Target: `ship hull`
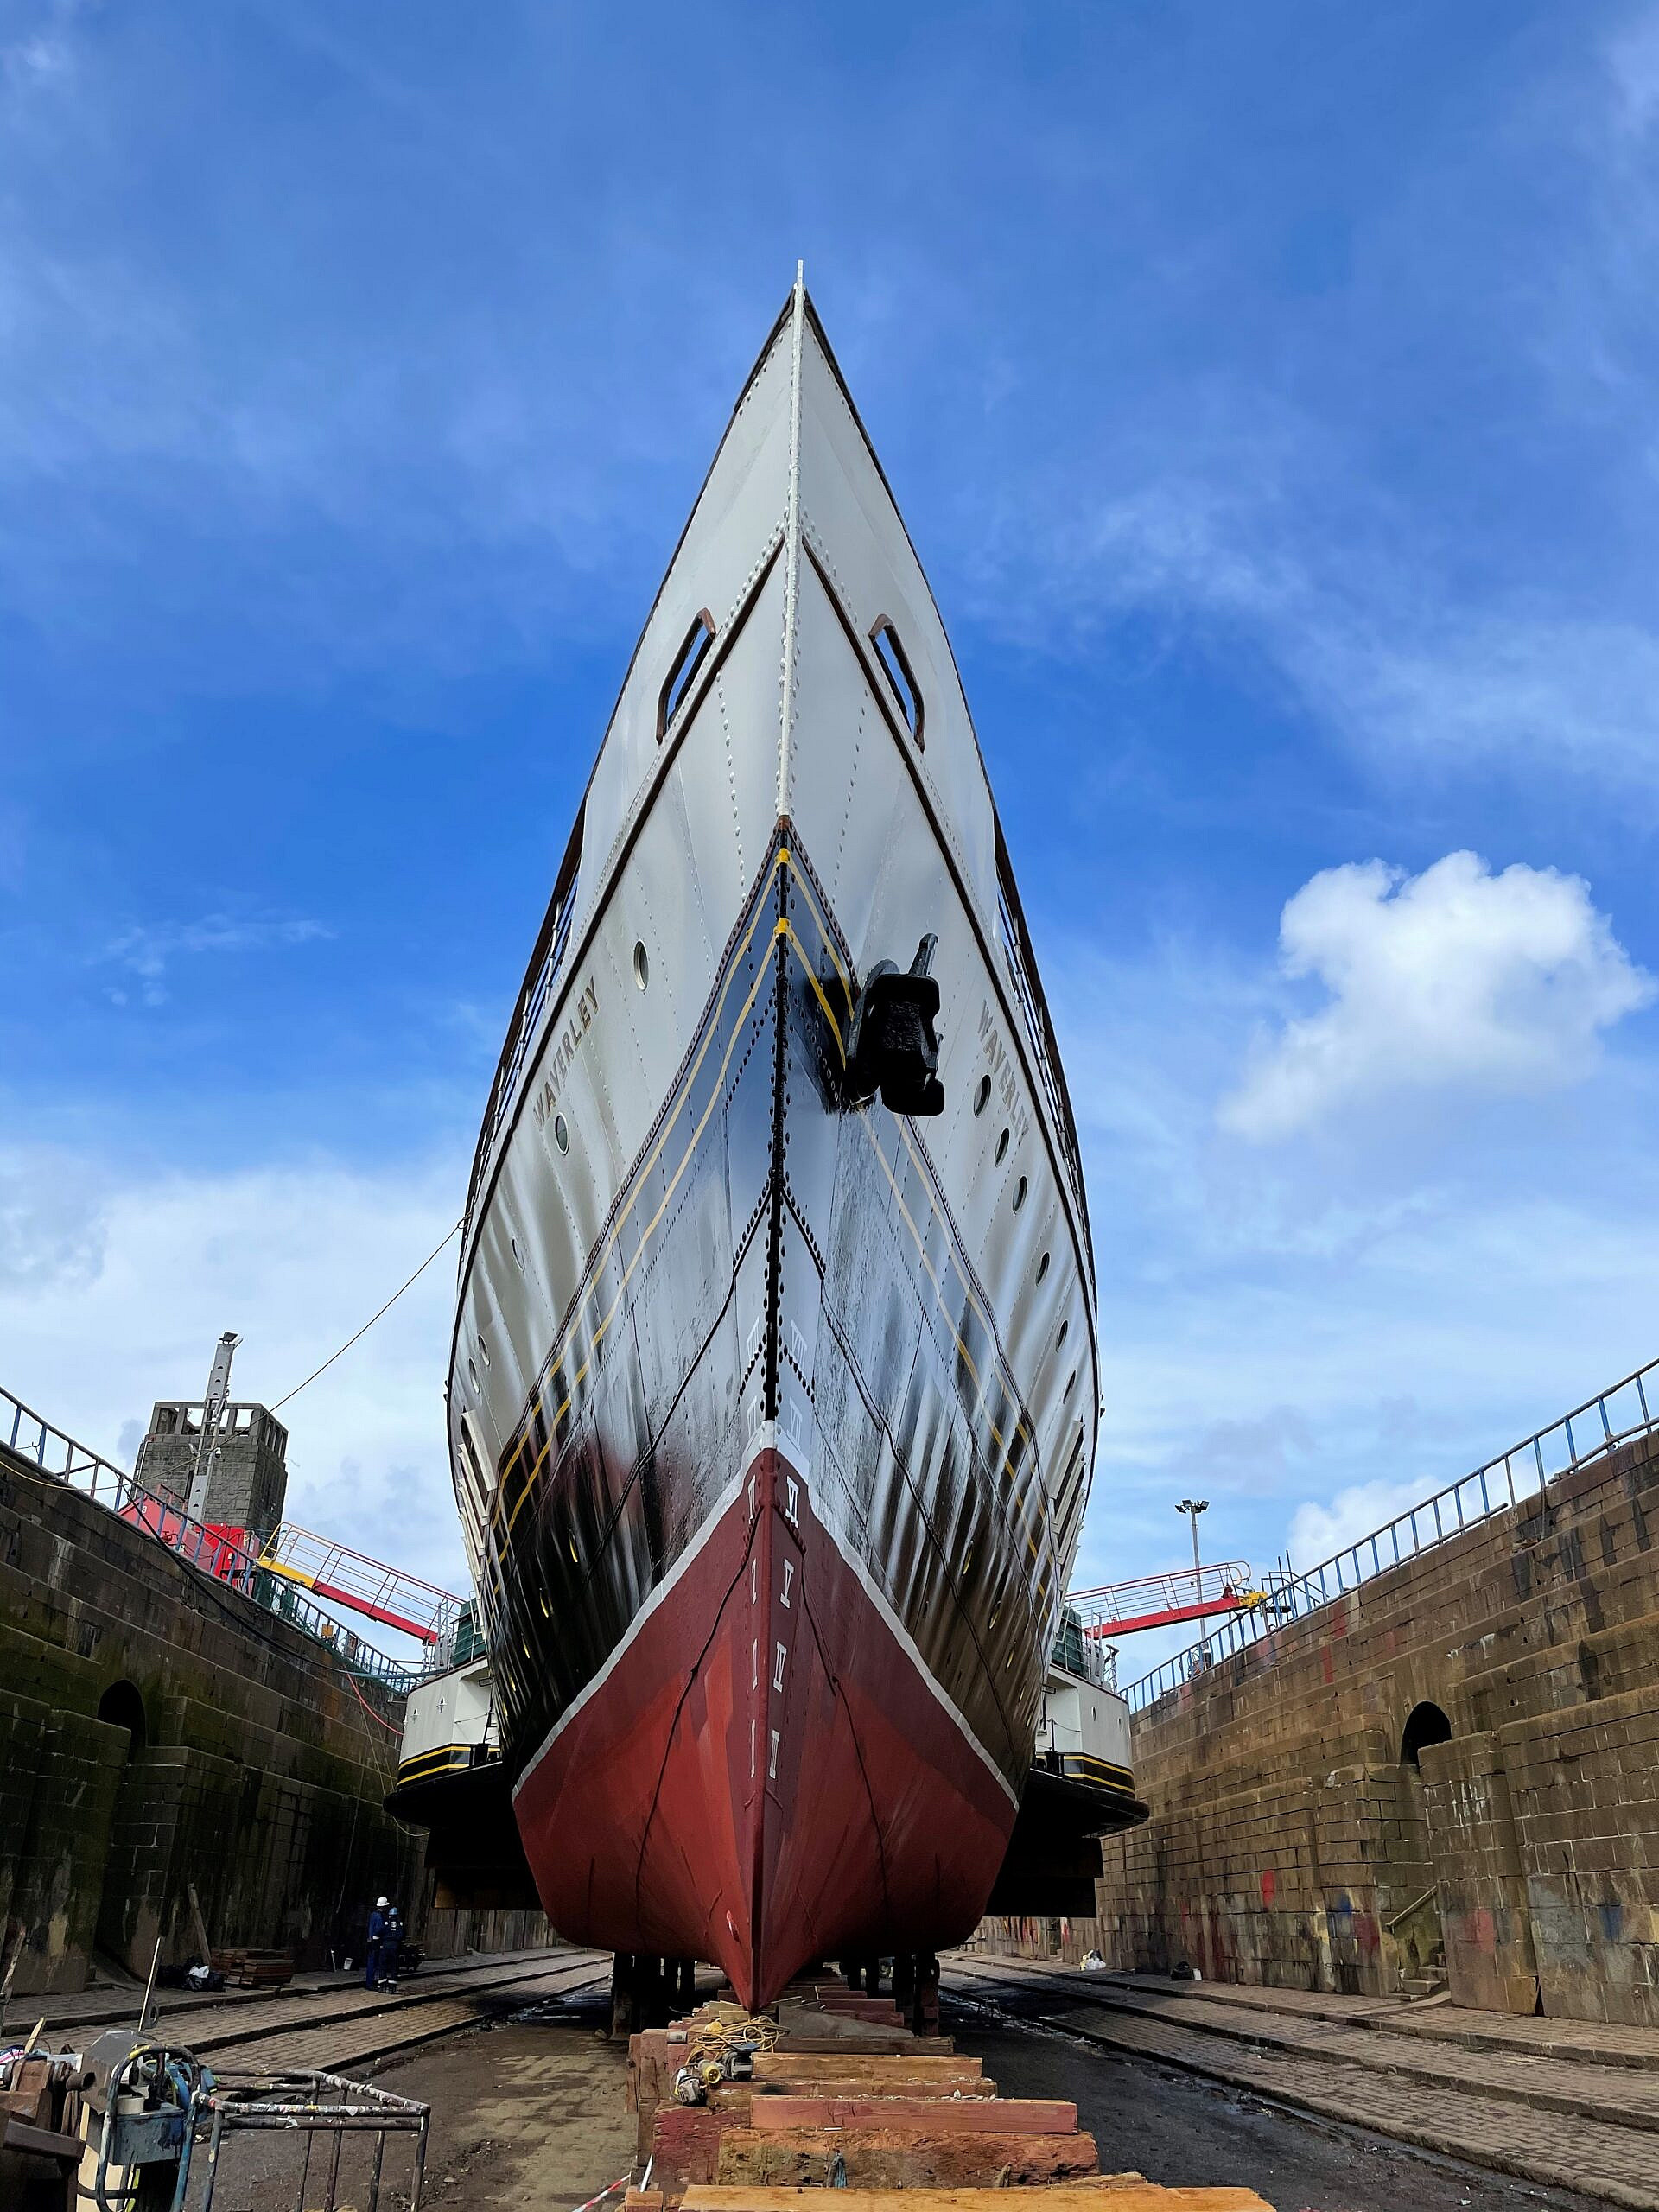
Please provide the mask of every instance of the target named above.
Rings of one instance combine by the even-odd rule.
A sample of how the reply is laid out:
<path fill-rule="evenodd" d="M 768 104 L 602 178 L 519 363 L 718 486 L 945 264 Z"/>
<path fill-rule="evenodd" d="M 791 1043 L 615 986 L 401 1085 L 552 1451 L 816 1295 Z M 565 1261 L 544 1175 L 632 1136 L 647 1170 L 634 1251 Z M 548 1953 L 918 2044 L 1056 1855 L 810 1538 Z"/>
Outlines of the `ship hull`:
<path fill-rule="evenodd" d="M 767 1447 L 753 1462 L 754 1507 L 747 1482 L 709 1528 L 703 1541 L 520 1784 L 516 1804 L 521 1834 L 550 1917 L 575 1940 L 620 1950 L 704 1959 L 721 1966 L 744 2003 L 760 2004 L 809 1959 L 868 1955 L 962 1940 L 976 1924 L 1006 1853 L 1015 1808 L 937 1695 L 906 1637 L 804 1504 L 798 1534 L 784 1517 L 791 1467 Z M 799 1562 L 784 1604 L 784 1564 Z"/>
<path fill-rule="evenodd" d="M 505 1470 L 492 1607 L 509 1655 L 510 1735 L 524 1764 L 514 1809 L 548 1915 L 566 1936 L 629 1951 L 716 1960 L 748 2003 L 765 2003 L 807 1959 L 830 1952 L 935 1948 L 965 1936 L 983 1910 L 1018 1809 L 1057 1579 L 1033 1462 L 1020 1454 L 1007 1371 L 920 1138 L 879 1109 L 848 1109 L 842 1093 L 851 990 L 836 931 L 800 839 L 780 822 L 661 1122 L 626 1190 L 563 1359 L 545 1375 Z"/>
<path fill-rule="evenodd" d="M 931 1950 L 964 1936 L 986 1906 L 1029 1773 L 1044 1675 L 1088 1487 L 1096 1408 L 1092 1268 L 1074 1132 L 1001 840 L 943 633 L 874 461 L 799 292 L 747 389 L 624 687 L 498 1069 L 469 1195 L 448 1401 L 452 1454 L 527 1857 L 550 1917 L 565 1936 L 629 1952 L 717 1961 L 747 2003 L 764 2004 L 814 1955 Z M 861 990 L 881 963 L 906 970 L 926 942 L 941 994 L 938 1116 L 912 1120 L 849 1071 Z M 913 698 L 885 673 L 878 639 L 893 644 Z"/>

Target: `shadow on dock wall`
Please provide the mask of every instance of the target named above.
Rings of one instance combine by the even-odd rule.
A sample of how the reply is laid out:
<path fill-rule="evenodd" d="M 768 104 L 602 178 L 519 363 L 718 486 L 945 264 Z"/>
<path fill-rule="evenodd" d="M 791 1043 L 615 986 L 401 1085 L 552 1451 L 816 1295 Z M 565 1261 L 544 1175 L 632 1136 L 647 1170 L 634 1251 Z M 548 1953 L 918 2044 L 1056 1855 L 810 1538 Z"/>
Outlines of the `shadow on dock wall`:
<path fill-rule="evenodd" d="M 1153 1809 L 1147 1827 L 1104 1842 L 1096 1917 L 1066 1923 L 986 1923 L 991 1946 L 1077 1955 L 1096 1945 L 1113 1968 L 1162 1971 L 1185 1961 L 1216 1980 L 1383 1994 L 1446 1979 L 1455 2003 L 1524 2012 L 1659 2025 L 1659 1437 L 1647 1436 L 1551 1482 L 1541 1494 L 1376 1579 L 1191 1680 L 1136 1718 L 1132 1745 L 1137 1787 Z"/>
<path fill-rule="evenodd" d="M 372 1685 L 356 1685 L 334 1656 L 238 1593 L 210 1583 L 141 1531 L 0 1449 L 0 1920 L 6 1961 L 22 1936 L 15 1993 L 83 1987 L 94 1949 L 142 1974 L 160 1936 L 164 1962 L 181 1962 L 198 1950 L 188 1890 L 193 1883 L 213 1946 L 295 1949 L 302 1965 L 327 1965 L 330 1952 L 362 1952 L 365 1910 L 380 1891 L 397 1895 L 417 1923 L 426 1902 L 423 1838 L 390 1819 L 381 1804 L 395 1771 L 401 1711 Z"/>

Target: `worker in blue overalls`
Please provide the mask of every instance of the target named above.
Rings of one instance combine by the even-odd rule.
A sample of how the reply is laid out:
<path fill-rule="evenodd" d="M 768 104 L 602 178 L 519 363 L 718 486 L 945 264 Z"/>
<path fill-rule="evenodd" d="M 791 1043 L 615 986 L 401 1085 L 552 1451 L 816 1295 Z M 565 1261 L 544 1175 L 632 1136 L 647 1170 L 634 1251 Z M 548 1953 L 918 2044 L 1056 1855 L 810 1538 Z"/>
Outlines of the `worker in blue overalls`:
<path fill-rule="evenodd" d="M 382 1977 L 384 1958 L 389 1931 L 388 1916 L 391 1911 L 389 1899 L 382 1894 L 377 1900 L 368 1924 L 368 1944 L 365 1962 L 365 1986 L 372 1990 L 377 1987 Z"/>
<path fill-rule="evenodd" d="M 380 1948 L 380 1974 L 379 1986 L 384 1989 L 397 1989 L 404 1929 L 400 1912 L 394 1902 L 386 1910 Z"/>

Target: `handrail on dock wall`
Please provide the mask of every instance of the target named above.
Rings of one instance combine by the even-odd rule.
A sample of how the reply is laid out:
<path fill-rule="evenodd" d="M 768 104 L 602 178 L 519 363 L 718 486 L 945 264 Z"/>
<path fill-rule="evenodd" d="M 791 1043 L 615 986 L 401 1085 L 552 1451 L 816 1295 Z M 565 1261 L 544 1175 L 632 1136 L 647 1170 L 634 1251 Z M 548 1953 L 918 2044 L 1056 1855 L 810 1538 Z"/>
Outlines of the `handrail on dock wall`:
<path fill-rule="evenodd" d="M 0 1434 L 12 1452 L 148 1535 L 215 1581 L 240 1592 L 330 1649 L 353 1674 L 406 1696 L 421 1675 L 379 1650 L 298 1593 L 293 1586 L 262 1571 L 255 1556 L 226 1535 L 191 1518 L 175 1500 L 149 1491 L 130 1474 L 64 1433 L 0 1384 Z"/>
<path fill-rule="evenodd" d="M 1264 1604 L 1230 1616 L 1204 1639 L 1128 1685 L 1123 1692 L 1132 1712 L 1141 1712 L 1224 1659 L 1261 1641 L 1288 1621 L 1306 1617 L 1382 1573 L 1539 1494 L 1549 1481 L 1585 1465 L 1659 1424 L 1659 1359 L 1656 1359 L 1473 1471 L 1446 1486 L 1311 1570 L 1295 1571 L 1287 1553 L 1267 1581 Z"/>

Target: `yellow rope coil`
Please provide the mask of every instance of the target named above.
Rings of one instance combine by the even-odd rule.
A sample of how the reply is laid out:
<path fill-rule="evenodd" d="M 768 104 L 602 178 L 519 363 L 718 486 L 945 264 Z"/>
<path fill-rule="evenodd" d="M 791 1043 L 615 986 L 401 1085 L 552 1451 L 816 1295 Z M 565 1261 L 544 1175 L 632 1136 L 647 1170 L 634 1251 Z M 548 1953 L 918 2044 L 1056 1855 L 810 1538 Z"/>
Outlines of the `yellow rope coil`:
<path fill-rule="evenodd" d="M 757 2050 L 771 2051 L 775 2046 L 779 2031 L 776 2020 L 749 2014 L 738 2006 L 719 2004 L 707 2007 L 707 2016 L 687 2022 L 688 2061 L 710 2087 L 721 2078 L 721 2061 L 734 2044 L 752 2044 Z"/>

